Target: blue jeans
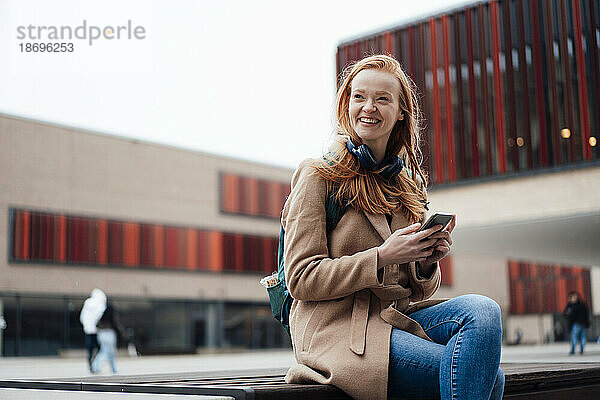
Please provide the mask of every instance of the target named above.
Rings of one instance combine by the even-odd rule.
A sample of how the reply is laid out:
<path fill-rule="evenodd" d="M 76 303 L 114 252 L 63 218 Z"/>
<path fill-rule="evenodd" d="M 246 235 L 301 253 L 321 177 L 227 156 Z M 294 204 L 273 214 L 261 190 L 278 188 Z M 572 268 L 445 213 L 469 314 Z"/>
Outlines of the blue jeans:
<path fill-rule="evenodd" d="M 116 332 L 112 329 L 99 329 L 97 334 L 97 338 L 100 345 L 100 350 L 94 360 L 92 364 L 92 372 L 98 373 L 102 364 L 105 360 L 109 361 L 111 368 L 113 373 L 117 373 L 117 370 L 115 360 L 115 354 L 117 341 Z"/>
<path fill-rule="evenodd" d="M 407 332 L 394 328 L 391 334 L 388 391 L 389 397 L 396 398 L 458 400 L 492 400 L 501 399 L 504 391 L 504 372 L 499 368 L 502 330 L 500 308 L 496 302 L 487 297 L 479 295 L 463 295 L 428 308 L 411 313 L 410 317 L 418 322 L 434 342 L 428 341 Z"/>
<path fill-rule="evenodd" d="M 574 323 L 572 327 L 571 334 L 571 354 L 575 354 L 575 349 L 579 340 L 580 342 L 580 351 L 581 355 L 584 351 L 584 348 L 586 340 L 586 329 L 582 324 Z"/>

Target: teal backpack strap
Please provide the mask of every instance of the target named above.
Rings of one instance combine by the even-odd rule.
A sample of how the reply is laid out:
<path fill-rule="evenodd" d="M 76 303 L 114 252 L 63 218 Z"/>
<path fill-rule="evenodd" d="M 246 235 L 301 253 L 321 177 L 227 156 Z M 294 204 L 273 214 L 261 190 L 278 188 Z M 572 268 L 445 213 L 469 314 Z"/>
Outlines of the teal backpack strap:
<path fill-rule="evenodd" d="M 289 316 L 293 299 L 288 290 L 285 279 L 284 248 L 284 243 L 285 231 L 281 224 L 279 238 L 277 260 L 278 260 L 277 273 L 277 280 L 274 280 L 274 274 L 264 278 L 261 282 L 265 281 L 265 285 L 269 296 L 272 314 L 282 324 L 289 336 L 290 333 L 289 322 Z M 341 205 L 335 201 L 333 193 L 328 192 L 325 205 L 326 213 L 326 230 L 327 234 L 334 230 L 338 223 L 341 219 L 347 207 Z M 334 184 L 332 192 L 335 192 L 339 186 Z"/>

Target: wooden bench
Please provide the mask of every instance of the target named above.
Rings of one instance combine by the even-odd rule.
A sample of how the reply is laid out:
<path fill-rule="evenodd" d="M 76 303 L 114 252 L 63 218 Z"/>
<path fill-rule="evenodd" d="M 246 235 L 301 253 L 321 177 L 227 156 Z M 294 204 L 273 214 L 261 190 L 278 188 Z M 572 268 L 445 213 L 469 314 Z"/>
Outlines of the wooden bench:
<path fill-rule="evenodd" d="M 334 386 L 305 384 L 301 385 L 284 383 L 285 370 L 281 369 L 258 370 L 233 372 L 229 371 L 224 372 L 126 376 L 97 376 L 51 380 L 0 380 L 0 388 L 61 390 L 95 392 L 147 393 L 164 394 L 210 395 L 241 400 L 342 399 L 347 400 L 351 398 Z M 600 363 L 508 363 L 502 365 L 506 378 L 505 399 L 514 399 L 553 400 L 557 399 L 580 400 L 600 399 Z"/>

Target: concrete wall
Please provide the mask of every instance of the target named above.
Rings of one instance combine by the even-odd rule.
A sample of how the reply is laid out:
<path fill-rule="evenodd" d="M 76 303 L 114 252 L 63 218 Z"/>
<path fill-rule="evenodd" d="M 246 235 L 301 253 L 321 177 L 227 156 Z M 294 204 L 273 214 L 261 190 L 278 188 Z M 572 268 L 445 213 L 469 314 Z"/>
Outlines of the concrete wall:
<path fill-rule="evenodd" d="M 554 340 L 553 321 L 553 316 L 550 314 L 530 314 L 528 315 L 515 315 L 505 318 L 503 327 L 505 340 L 510 343 L 514 343 L 516 339 L 516 332 L 518 328 L 522 333 L 521 343 L 544 343 L 547 335 L 549 335 L 550 340 Z"/>
<path fill-rule="evenodd" d="M 499 223 L 518 222 L 526 220 L 535 220 L 570 215 L 600 213 L 600 191 L 597 186 L 600 181 L 600 168 L 597 164 L 588 168 L 576 169 L 502 179 L 473 184 L 468 184 L 431 190 L 429 196 L 433 210 L 448 210 L 457 214 L 457 219 L 463 227 L 494 225 Z"/>
<path fill-rule="evenodd" d="M 501 258 L 469 254 L 453 254 L 453 284 L 450 286 L 442 286 L 434 297 L 455 297 L 460 295 L 473 293 L 487 296 L 495 300 L 501 307 L 504 315 L 509 313 L 510 299 L 508 279 L 507 264 L 506 260 Z"/>

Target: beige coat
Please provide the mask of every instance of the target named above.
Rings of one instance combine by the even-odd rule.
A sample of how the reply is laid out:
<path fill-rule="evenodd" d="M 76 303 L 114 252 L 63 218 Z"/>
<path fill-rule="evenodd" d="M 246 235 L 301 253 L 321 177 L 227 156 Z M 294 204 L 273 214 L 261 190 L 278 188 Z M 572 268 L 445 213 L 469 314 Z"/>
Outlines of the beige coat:
<path fill-rule="evenodd" d="M 315 174 L 311 164 L 323 161 L 316 159 L 307 159 L 301 163 L 292 178 L 292 190 L 282 212 L 282 223 L 285 230 L 285 272 L 288 289 L 294 299 L 290 315 L 290 329 L 295 357 L 298 363 L 289 370 L 285 378 L 287 383 L 304 383 L 313 382 L 335 385 L 356 399 L 386 399 L 391 328 L 393 326 L 430 340 L 418 323 L 404 314 L 439 303 L 444 300 L 426 300 L 438 289 L 440 282 L 439 266 L 429 280 L 417 277 L 414 263 L 396 264 L 377 269 L 377 247 L 396 230 L 410 224 L 400 212 L 393 214 L 390 227 L 384 215 L 366 213 L 349 207 L 331 234 L 326 234 L 325 212 L 326 182 Z M 331 150 L 339 150 L 344 141 L 337 140 Z"/>

